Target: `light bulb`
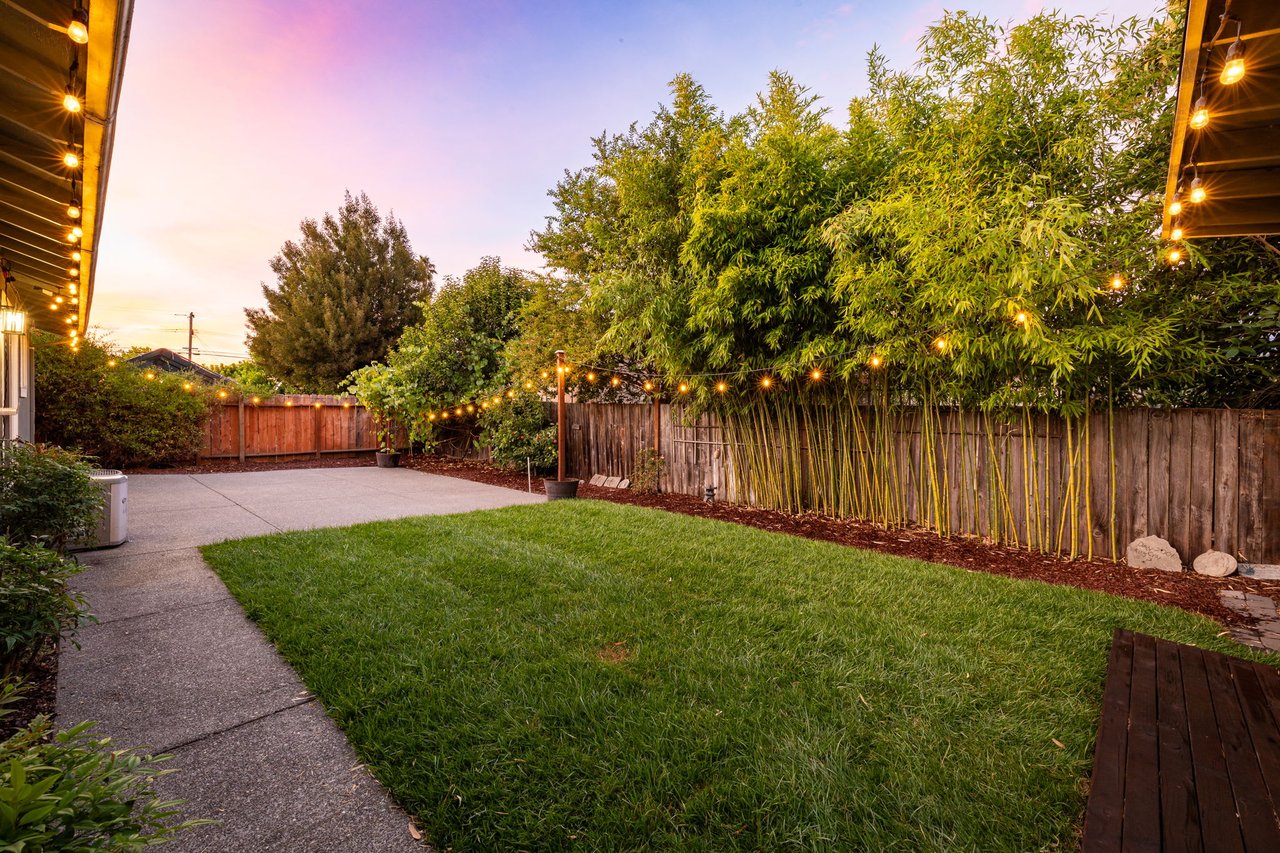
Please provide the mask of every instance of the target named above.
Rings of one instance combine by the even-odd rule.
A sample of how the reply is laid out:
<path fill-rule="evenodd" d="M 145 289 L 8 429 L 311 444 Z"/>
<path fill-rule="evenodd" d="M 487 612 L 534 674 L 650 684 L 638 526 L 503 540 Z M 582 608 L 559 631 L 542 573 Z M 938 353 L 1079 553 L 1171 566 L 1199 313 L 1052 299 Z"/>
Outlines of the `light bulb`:
<path fill-rule="evenodd" d="M 873 354 L 869 360 L 869 364 L 873 369 L 881 367 L 882 362 L 882 358 L 877 354 Z"/>
<path fill-rule="evenodd" d="M 1169 264 L 1174 265 L 1178 264 L 1182 260 L 1183 254 L 1179 248 L 1175 247 L 1170 249 L 1166 256 Z"/>
<path fill-rule="evenodd" d="M 507 390 L 506 394 L 508 398 L 514 398 L 515 394 L 515 390 Z"/>
<path fill-rule="evenodd" d="M 79 98 L 69 87 L 65 94 L 62 102 L 64 107 L 68 112 L 75 113 L 81 112 L 82 104 Z"/>
<path fill-rule="evenodd" d="M 610 381 L 611 385 L 616 388 L 621 385 L 621 380 L 619 377 L 613 376 Z"/>
<path fill-rule="evenodd" d="M 1170 233 L 1170 238 L 1173 240 L 1182 240 L 1184 233 L 1182 226 L 1174 226 Z"/>
<path fill-rule="evenodd" d="M 770 388 L 772 384 L 772 379 L 768 376 L 766 376 L 761 379 L 760 384 L 761 387 L 766 390 Z"/>
<path fill-rule="evenodd" d="M 444 419 L 448 419 L 449 415 L 449 411 L 445 411 L 441 413 L 441 418 Z"/>
<path fill-rule="evenodd" d="M 65 323 L 69 325 L 74 323 L 74 318 L 72 317 L 68 317 L 65 319 Z"/>
<path fill-rule="evenodd" d="M 183 386 L 184 390 L 190 391 L 192 388 L 192 384 L 189 382 L 184 382 Z"/>
<path fill-rule="evenodd" d="M 1190 127 L 1198 130 L 1204 128 L 1209 122 L 1210 116 L 1205 98 L 1202 94 L 1196 102 L 1189 120 Z"/>
<path fill-rule="evenodd" d="M 83 235 L 83 229 L 78 225 L 72 227 L 71 232 L 77 239 L 81 238 Z"/>
<path fill-rule="evenodd" d="M 78 44 L 87 44 L 89 38 L 88 29 L 88 14 L 86 10 L 77 8 L 72 13 L 72 20 L 67 27 L 67 35 L 74 42 Z"/>
<path fill-rule="evenodd" d="M 588 381 L 594 383 L 596 380 L 596 374 L 593 372 L 588 372 L 587 377 L 586 377 Z"/>
<path fill-rule="evenodd" d="M 823 375 L 821 370 L 815 368 L 810 374 L 813 381 L 820 381 Z"/>
<path fill-rule="evenodd" d="M 466 408 L 466 409 L 468 413 L 472 413 L 476 410 L 475 409 L 474 405 L 468 404 Z"/>
<path fill-rule="evenodd" d="M 1167 209 L 1169 216 L 1178 216 L 1182 210 L 1182 204 L 1179 197 L 1176 193 Z"/>
<path fill-rule="evenodd" d="M 933 341 L 933 346 L 940 352 L 945 352 L 949 346 L 948 342 L 945 338 L 940 336 Z"/>
<path fill-rule="evenodd" d="M 81 207 L 74 201 L 69 203 L 66 211 L 69 218 L 74 219 L 79 219 L 81 215 Z"/>
<path fill-rule="evenodd" d="M 717 382 L 716 388 L 717 392 L 722 393 L 726 393 L 728 386 L 724 381 Z"/>
<path fill-rule="evenodd" d="M 79 301 L 77 297 L 74 297 L 70 299 L 70 303 L 74 305 L 78 305 L 78 301 Z"/>
<path fill-rule="evenodd" d="M 652 381 L 645 381 L 643 387 L 645 391 L 652 391 L 654 387 Z"/>
<path fill-rule="evenodd" d="M 72 169 L 78 168 L 80 164 L 80 157 L 73 151 L 64 152 L 63 161 L 64 165 Z"/>
<path fill-rule="evenodd" d="M 294 404 L 292 400 L 286 400 L 285 403 L 286 407 L 292 407 Z"/>
<path fill-rule="evenodd" d="M 534 386 L 532 382 L 527 380 L 524 384 L 525 389 L 528 390 L 532 390 Z"/>
<path fill-rule="evenodd" d="M 53 300 L 57 304 L 62 304 L 64 300 L 62 296 L 58 296 Z"/>
<path fill-rule="evenodd" d="M 548 371 L 544 370 L 541 373 L 541 378 L 545 379 L 549 378 L 549 374 Z"/>
<path fill-rule="evenodd" d="M 58 310 L 58 305 L 55 303 L 51 302 L 49 306 L 50 310 Z"/>
<path fill-rule="evenodd" d="M 429 421 L 433 421 L 436 419 L 436 415 L 433 413 L 429 413 L 428 415 L 428 419 Z"/>
<path fill-rule="evenodd" d="M 351 404 L 349 402 L 345 402 L 342 404 L 342 408 L 347 409 L 349 409 Z M 255 401 L 256 403 L 256 399 L 255 397 Z"/>
<path fill-rule="evenodd" d="M 1014 320 L 1017 324 L 1027 326 L 1030 320 L 1029 314 L 1025 311 L 1020 310 L 1014 315 Z"/>
<path fill-rule="evenodd" d="M 67 270 L 68 275 L 74 277 L 79 275 L 79 269 L 75 267 L 69 267 Z"/>
<path fill-rule="evenodd" d="M 79 240 L 79 236 L 74 233 L 74 231 L 70 231 L 66 236 L 67 242 L 74 244 Z"/>
<path fill-rule="evenodd" d="M 77 293 L 77 285 L 73 282 L 68 285 L 69 292 L 73 295 Z"/>
<path fill-rule="evenodd" d="M 321 403 L 316 403 L 316 407 L 317 409 L 320 408 Z M 226 395 L 225 391 L 224 393 L 221 395 L 225 397 Z"/>
<path fill-rule="evenodd" d="M 255 406 L 256 405 L 260 403 L 260 398 L 256 396 L 252 398 L 252 402 Z M 345 406 L 347 404 L 344 404 L 344 408 Z"/>
<path fill-rule="evenodd" d="M 71 329 L 69 332 L 70 337 L 74 339 L 78 337 L 78 333 L 76 329 Z"/>
<path fill-rule="evenodd" d="M 1236 39 L 1228 49 L 1220 76 L 1220 82 L 1225 85 L 1232 85 L 1238 82 L 1245 76 L 1246 70 L 1244 58 L 1244 46 L 1238 34 Z"/>
<path fill-rule="evenodd" d="M 151 372 L 147 372 L 144 377 L 148 380 L 153 380 L 157 377 L 156 376 L 155 374 Z"/>
<path fill-rule="evenodd" d="M 457 408 L 454 413 L 458 416 L 460 416 L 463 414 L 463 410 L 461 408 Z"/>
<path fill-rule="evenodd" d="M 1118 291 L 1123 290 L 1126 286 L 1126 280 L 1121 274 L 1115 274 L 1110 281 L 1110 288 L 1114 291 Z"/>
<path fill-rule="evenodd" d="M 1205 199 L 1207 194 L 1205 189 L 1202 185 L 1200 180 L 1197 176 L 1192 182 L 1190 186 L 1189 197 L 1189 201 L 1194 204 L 1202 203 Z"/>
<path fill-rule="evenodd" d="M 683 394 L 688 392 L 689 386 L 685 383 L 679 383 L 679 393 Z"/>
<path fill-rule="evenodd" d="M 77 262 L 81 261 L 82 256 L 79 251 L 73 251 L 71 255 L 72 259 Z"/>
<path fill-rule="evenodd" d="M 109 358 L 107 361 L 107 367 L 116 367 L 116 360 L 113 358 Z"/>

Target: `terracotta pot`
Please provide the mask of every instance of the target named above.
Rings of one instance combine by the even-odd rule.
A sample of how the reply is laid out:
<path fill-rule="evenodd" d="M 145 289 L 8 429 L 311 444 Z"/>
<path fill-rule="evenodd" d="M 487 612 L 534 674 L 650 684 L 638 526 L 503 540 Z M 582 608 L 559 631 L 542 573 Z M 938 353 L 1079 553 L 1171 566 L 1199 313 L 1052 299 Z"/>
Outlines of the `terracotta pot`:
<path fill-rule="evenodd" d="M 548 501 L 553 500 L 570 499 L 575 498 L 578 487 L 580 481 L 576 479 L 558 480 L 554 479 L 543 479 Z"/>
<path fill-rule="evenodd" d="M 398 467 L 400 455 L 400 452 L 378 450 L 375 455 L 377 467 L 384 468 L 393 468 Z"/>

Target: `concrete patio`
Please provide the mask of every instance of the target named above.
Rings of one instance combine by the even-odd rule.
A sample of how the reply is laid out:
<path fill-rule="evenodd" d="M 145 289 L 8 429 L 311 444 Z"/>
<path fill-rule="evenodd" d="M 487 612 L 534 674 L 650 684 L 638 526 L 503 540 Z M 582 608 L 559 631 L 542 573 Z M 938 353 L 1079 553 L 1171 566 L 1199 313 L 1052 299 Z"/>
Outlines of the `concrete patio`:
<path fill-rule="evenodd" d="M 170 848 L 179 851 L 422 851 L 408 833 L 409 820 L 359 762 L 345 738 L 201 558 L 197 546 L 241 537 L 418 515 L 450 513 L 543 501 L 543 496 L 407 470 L 366 468 L 294 470 L 232 474 L 131 476 L 129 483 L 130 540 L 120 547 L 80 555 L 91 567 L 76 581 L 100 622 L 80 631 L 81 648 L 65 647 L 60 660 L 57 709 L 62 726 L 90 718 L 119 744 L 175 755 L 168 766 L 180 771 L 159 781 L 162 794 L 187 800 L 186 816 L 217 819 L 219 823 L 187 832 Z"/>

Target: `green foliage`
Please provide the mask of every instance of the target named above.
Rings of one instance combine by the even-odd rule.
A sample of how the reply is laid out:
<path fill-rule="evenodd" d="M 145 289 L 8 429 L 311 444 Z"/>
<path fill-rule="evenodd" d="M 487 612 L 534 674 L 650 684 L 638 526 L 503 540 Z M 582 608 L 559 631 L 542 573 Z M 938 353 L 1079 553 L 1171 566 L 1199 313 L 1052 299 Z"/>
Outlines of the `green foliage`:
<path fill-rule="evenodd" d="M 589 312 L 550 314 L 560 323 L 605 327 L 596 344 L 675 378 L 720 371 L 741 391 L 750 372 L 779 367 L 779 379 L 797 378 L 815 366 L 862 389 L 871 379 L 870 358 L 878 355 L 892 399 L 1005 409 L 1024 405 L 1076 415 L 1092 400 L 1111 398 L 1119 404 L 1252 405 L 1280 394 L 1280 343 L 1273 320 L 1280 305 L 1280 259 L 1254 240 L 1197 240 L 1188 248 L 1194 262 L 1168 269 L 1157 240 L 1182 19 L 1110 22 L 1058 13 L 1043 13 L 1009 27 L 960 11 L 929 27 L 911 71 L 892 71 L 878 52 L 869 56 L 869 93 L 851 102 L 845 128 L 832 126 L 814 97 L 784 73 L 775 72 L 754 106 L 726 120 L 687 75 L 672 82 L 672 104 L 626 134 L 595 138 L 592 165 L 564 177 L 551 192 L 556 211 L 530 245 L 588 294 Z M 696 382 L 691 399 L 709 405 L 712 382 Z M 1106 286 L 1115 271 L 1129 280 L 1119 293 Z"/>
<path fill-rule="evenodd" d="M 451 421 L 448 428 L 427 421 L 426 413 L 463 400 L 491 395 L 493 389 L 507 386 L 510 376 L 503 355 L 508 343 L 516 337 L 521 310 L 534 291 L 534 277 L 530 273 L 502 266 L 499 258 L 489 256 L 459 279 L 446 278 L 439 292 L 426 308 L 422 324 L 408 328 L 383 365 L 375 365 L 350 377 L 352 390 L 367 406 L 381 407 L 407 426 L 414 440 L 432 442 L 450 431 L 468 431 L 475 425 L 472 420 Z"/>
<path fill-rule="evenodd" d="M 357 752 L 442 850 L 694 850 L 1037 851 L 1077 847 L 1111 636 L 1117 626 L 1256 660 L 1270 657 L 1232 642 L 1212 621 L 1172 608 L 1059 585 L 1021 581 L 669 513 L 586 499 L 286 534 L 207 546 L 204 556 L 345 731 Z"/>
<path fill-rule="evenodd" d="M 77 449 L 97 459 L 102 466 L 124 468 L 169 464 L 194 458 L 204 440 L 210 406 L 216 401 L 215 391 L 194 377 L 154 372 L 155 379 L 147 380 L 147 371 L 134 367 L 93 339 L 82 339 L 79 353 L 74 353 L 55 339 L 37 336 L 35 349 L 36 432 L 42 441 Z M 191 383 L 191 391 L 184 390 L 184 383 Z"/>
<path fill-rule="evenodd" d="M 50 719 L 42 715 L 0 745 L 0 849 L 7 851 L 57 851 L 67 853 L 125 853 L 168 841 L 184 829 L 211 822 L 206 820 L 176 822 L 181 801 L 161 799 L 153 787 L 155 779 L 168 772 L 158 768 L 169 756 L 142 756 L 129 749 L 114 748 L 110 738 L 94 738 L 89 734 L 93 723 L 86 722 L 56 733 Z"/>
<path fill-rule="evenodd" d="M 102 494 L 89 477 L 91 466 L 78 454 L 54 446 L 15 443 L 0 450 L 0 528 L 9 542 L 19 545 L 40 544 L 61 552 L 95 532 L 102 514 Z"/>
<path fill-rule="evenodd" d="M 630 489 L 635 492 L 643 494 L 656 494 L 659 490 L 661 474 L 666 460 L 653 448 L 645 446 L 638 449 L 630 476 Z"/>
<path fill-rule="evenodd" d="M 414 409 L 413 390 L 403 381 L 401 376 L 384 364 L 374 363 L 352 373 L 348 378 L 350 385 L 349 390 L 370 413 L 373 420 L 379 449 L 386 452 L 394 451 L 397 432 L 397 423 L 410 420 Z"/>
<path fill-rule="evenodd" d="M 423 303 L 431 297 L 434 268 L 426 256 L 415 256 L 402 223 L 393 217 L 383 218 L 366 195 L 353 196 L 348 192 L 337 215 L 327 214 L 319 221 L 307 219 L 301 223 L 301 241 L 287 241 L 270 264 L 278 282 L 261 287 L 268 307 L 246 309 L 249 352 L 265 372 L 292 387 L 328 394 L 338 389 L 352 371 L 384 358 L 404 329 L 420 321 Z"/>
<path fill-rule="evenodd" d="M 544 405 L 535 394 L 519 393 L 515 397 L 503 400 L 500 405 L 491 407 L 480 415 L 477 423 L 481 428 L 480 440 L 491 448 L 493 462 L 508 468 L 523 468 L 528 458 L 535 469 L 544 470 L 554 466 L 557 460 L 557 427 L 553 424 L 549 425 Z"/>
<path fill-rule="evenodd" d="M 0 672 L 4 678 L 27 673 L 40 654 L 63 638 L 72 637 L 77 627 L 88 618 L 87 604 L 82 594 L 69 589 L 68 580 L 83 569 L 77 562 L 63 557 L 53 550 L 35 544 L 14 546 L 0 539 Z"/>
<path fill-rule="evenodd" d="M 299 390 L 288 386 L 268 373 L 267 369 L 251 358 L 238 362 L 211 366 L 210 369 L 230 379 L 235 385 L 237 391 L 240 396 L 257 396 L 265 398 L 278 394 L 303 393 Z"/>

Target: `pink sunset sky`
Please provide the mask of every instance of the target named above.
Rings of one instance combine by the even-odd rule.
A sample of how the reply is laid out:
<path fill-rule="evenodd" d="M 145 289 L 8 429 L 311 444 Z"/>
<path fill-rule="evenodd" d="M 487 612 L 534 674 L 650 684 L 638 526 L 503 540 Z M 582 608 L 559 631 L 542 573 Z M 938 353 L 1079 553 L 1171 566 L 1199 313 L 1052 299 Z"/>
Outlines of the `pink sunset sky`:
<path fill-rule="evenodd" d="M 262 304 L 260 284 L 273 279 L 267 263 L 304 219 L 337 209 L 345 190 L 366 192 L 378 207 L 403 219 L 416 251 L 429 256 L 442 274 L 459 275 L 485 255 L 499 255 L 507 264 L 537 269 L 543 261 L 523 248 L 530 234 L 552 210 L 546 194 L 565 170 L 588 163 L 591 137 L 647 118 L 665 97 L 667 81 L 689 71 L 728 113 L 744 108 L 772 69 L 784 69 L 822 96 L 837 118 L 849 98 L 865 90 L 865 54 L 878 43 L 897 68 L 911 64 L 919 35 L 945 8 L 938 2 L 590 2 L 269 2 L 265 0 L 136 0 L 98 263 L 92 326 L 119 346 L 186 347 L 186 312 L 196 312 L 198 361 L 225 362 L 245 353 L 243 308 Z M 1160 0 L 1082 0 L 1056 4 L 1066 12 L 1121 17 L 1156 13 Z M 972 0 L 945 4 L 1008 21 L 1036 12 L 1042 4 L 1017 0 Z"/>

